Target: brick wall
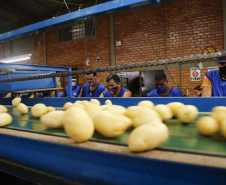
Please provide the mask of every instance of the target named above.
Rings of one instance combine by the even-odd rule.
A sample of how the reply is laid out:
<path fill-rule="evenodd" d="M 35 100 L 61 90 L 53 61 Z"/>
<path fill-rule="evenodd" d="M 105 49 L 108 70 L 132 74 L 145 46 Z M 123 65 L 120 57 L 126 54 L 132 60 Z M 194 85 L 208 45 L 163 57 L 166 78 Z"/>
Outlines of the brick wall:
<path fill-rule="evenodd" d="M 218 52 L 223 49 L 223 29 L 222 0 L 188 0 L 186 6 L 185 1 L 175 0 L 164 4 L 165 22 L 166 58 L 178 57 L 181 56 L 201 54 L 203 50 L 206 46 L 214 46 Z M 115 48 L 116 56 L 116 65 L 161 59 L 165 59 L 164 42 L 164 33 L 163 10 L 162 3 L 129 10 L 114 14 L 114 23 L 115 41 L 121 41 L 122 45 Z M 109 17 L 107 16 L 96 18 L 96 36 L 88 39 L 59 44 L 57 29 L 46 32 L 47 46 L 47 65 L 62 66 L 69 66 L 78 69 L 86 69 L 86 57 L 90 58 L 90 64 L 89 68 L 108 66 L 111 64 L 111 57 Z M 40 45 L 32 54 L 32 64 L 44 64 L 44 40 L 42 39 L 43 33 L 36 34 L 36 46 L 41 39 Z M 195 82 L 190 82 L 190 68 L 182 68 L 181 75 L 182 87 L 189 89 L 189 96 L 195 96 L 193 88 L 197 85 L 201 84 L 201 81 Z M 180 72 L 178 68 L 176 69 L 170 69 L 169 72 L 177 83 L 180 84 Z M 99 80 L 103 83 L 108 75 L 108 72 L 98 75 Z M 9 56 L 9 44 L 5 43 L 5 56 Z M 168 72 L 169 85 L 176 87 Z M 79 76 L 79 84 L 85 83 L 84 75 Z M 201 80 L 207 71 L 206 67 L 201 73 Z M 96 56 L 100 56 L 100 61 L 96 63 Z M 194 38 L 192 34 L 193 30 Z"/>

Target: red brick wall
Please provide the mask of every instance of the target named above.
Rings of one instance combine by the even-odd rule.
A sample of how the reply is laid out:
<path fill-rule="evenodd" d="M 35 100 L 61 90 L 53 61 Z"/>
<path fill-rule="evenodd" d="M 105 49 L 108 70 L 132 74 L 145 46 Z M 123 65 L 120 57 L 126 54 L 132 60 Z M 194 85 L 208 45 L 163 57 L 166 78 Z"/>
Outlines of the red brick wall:
<path fill-rule="evenodd" d="M 202 54 L 203 49 L 207 46 L 214 46 L 218 52 L 224 48 L 223 41 L 223 29 L 222 0 L 191 0 L 187 1 L 187 9 L 184 1 L 175 0 L 164 4 L 165 10 L 165 26 L 166 48 L 166 58 L 179 57 L 190 55 Z M 115 48 L 116 56 L 116 65 L 161 59 L 165 59 L 164 44 L 164 33 L 163 10 L 163 4 L 159 3 L 132 10 L 125 11 L 114 14 L 115 36 L 115 41 L 121 41 L 122 45 Z M 59 44 L 58 39 L 57 29 L 47 32 L 46 36 L 47 42 L 47 65 L 62 66 L 70 66 L 79 69 L 86 69 L 86 57 L 90 58 L 90 64 L 89 68 L 109 66 L 111 62 L 110 31 L 108 16 L 96 18 L 96 36 L 89 39 Z M 43 33 L 39 33 L 36 37 L 36 46 L 41 39 L 40 46 L 33 52 L 32 61 L 33 64 L 44 64 L 44 39 L 41 40 Z M 190 68 L 186 69 L 182 68 L 182 87 L 189 89 L 189 96 L 195 96 L 193 88 L 197 85 L 201 84 L 201 81 L 195 82 L 190 82 Z M 180 74 L 178 68 L 169 70 L 176 82 L 180 84 Z M 99 79 L 103 83 L 108 73 L 99 75 Z M 168 73 L 169 86 L 176 86 Z M 84 75 L 79 76 L 79 84 L 85 83 Z M 201 74 L 201 80 L 207 71 L 205 67 Z M 9 50 L 5 49 L 5 56 L 9 55 Z M 100 61 L 96 63 L 96 56 L 100 56 Z M 196 49 L 192 33 L 193 32 L 197 47 L 197 51 Z M 5 48 L 9 47 L 5 42 Z M 190 16 L 190 22 L 189 20 L 188 11 Z"/>

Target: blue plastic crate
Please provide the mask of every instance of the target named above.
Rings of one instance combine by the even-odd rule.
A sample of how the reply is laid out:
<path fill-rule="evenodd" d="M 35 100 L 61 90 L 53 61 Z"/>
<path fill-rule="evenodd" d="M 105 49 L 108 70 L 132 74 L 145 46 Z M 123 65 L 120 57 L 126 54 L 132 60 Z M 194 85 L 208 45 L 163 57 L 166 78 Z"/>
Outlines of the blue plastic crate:
<path fill-rule="evenodd" d="M 18 91 L 29 90 L 38 89 L 53 88 L 57 87 L 57 83 L 56 78 L 47 78 L 43 79 L 31 80 L 24 81 L 10 82 L 0 83 L 0 92 L 7 92 Z M 0 79 L 10 79 L 14 78 L 27 77 L 41 75 L 55 73 L 55 71 L 13 71 L 9 73 L 8 72 L 0 73 Z"/>

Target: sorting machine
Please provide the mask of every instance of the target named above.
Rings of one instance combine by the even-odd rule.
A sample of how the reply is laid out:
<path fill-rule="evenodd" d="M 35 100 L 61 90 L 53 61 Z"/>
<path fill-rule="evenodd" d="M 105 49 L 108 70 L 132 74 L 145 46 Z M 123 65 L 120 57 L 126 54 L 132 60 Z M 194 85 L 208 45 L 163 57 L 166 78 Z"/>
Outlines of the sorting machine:
<path fill-rule="evenodd" d="M 125 133 L 117 138 L 113 139 L 105 138 L 96 132 L 89 141 L 82 143 L 76 143 L 67 136 L 63 129 L 50 129 L 46 128 L 41 124 L 39 119 L 33 118 L 30 112 L 26 115 L 21 115 L 11 103 L 12 99 L 0 99 L 0 104 L 7 106 L 9 114 L 13 116 L 13 122 L 9 125 L 0 129 L 0 171 L 16 176 L 34 183 L 47 184 L 134 184 L 221 184 L 225 184 L 226 164 L 226 140 L 219 134 L 210 137 L 206 137 L 199 134 L 195 126 L 195 122 L 185 125 L 181 124 L 176 118 L 164 123 L 168 126 L 170 135 L 167 141 L 154 150 L 137 153 L 129 151 L 128 144 L 128 138 L 131 131 L 130 129 Z M 132 106 L 143 100 L 150 100 L 155 104 L 166 104 L 172 102 L 181 102 L 187 105 L 194 105 L 198 108 L 200 113 L 199 117 L 210 113 L 211 109 L 216 106 L 226 106 L 226 98 L 193 98 L 183 97 L 181 98 L 110 98 L 113 104 L 122 105 L 125 107 Z M 22 99 L 22 103 L 31 106 L 37 103 L 41 103 L 61 109 L 66 102 L 76 102 L 77 98 L 39 98 L 35 99 Z M 107 98 L 96 98 L 103 104 Z M 88 98 L 82 98 L 81 100 L 91 100 Z"/>

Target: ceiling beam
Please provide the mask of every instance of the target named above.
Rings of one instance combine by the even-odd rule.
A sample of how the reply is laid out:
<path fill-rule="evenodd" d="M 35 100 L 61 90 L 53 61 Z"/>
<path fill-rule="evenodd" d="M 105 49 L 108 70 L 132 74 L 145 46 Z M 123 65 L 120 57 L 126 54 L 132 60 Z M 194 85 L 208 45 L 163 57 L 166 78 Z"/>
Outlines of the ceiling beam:
<path fill-rule="evenodd" d="M 22 6 L 18 4 L 14 1 L 0 1 L 0 5 L 7 9 L 13 13 L 31 22 L 32 23 L 36 22 L 38 20 L 31 14 L 33 13 L 29 13 L 26 8 L 25 8 Z"/>
<path fill-rule="evenodd" d="M 28 34 L 37 32 L 41 31 L 54 27 L 70 23 L 78 19 L 85 19 L 94 16 L 109 14 L 113 13 L 117 11 L 121 11 L 127 9 L 143 6 L 151 3 L 150 2 L 149 0 L 114 0 L 108 2 L 97 5 L 77 11 L 66 14 L 50 19 L 33 24 L 22 28 L 5 33 L 0 35 L 0 41 L 2 42 L 16 38 L 24 36 Z"/>

